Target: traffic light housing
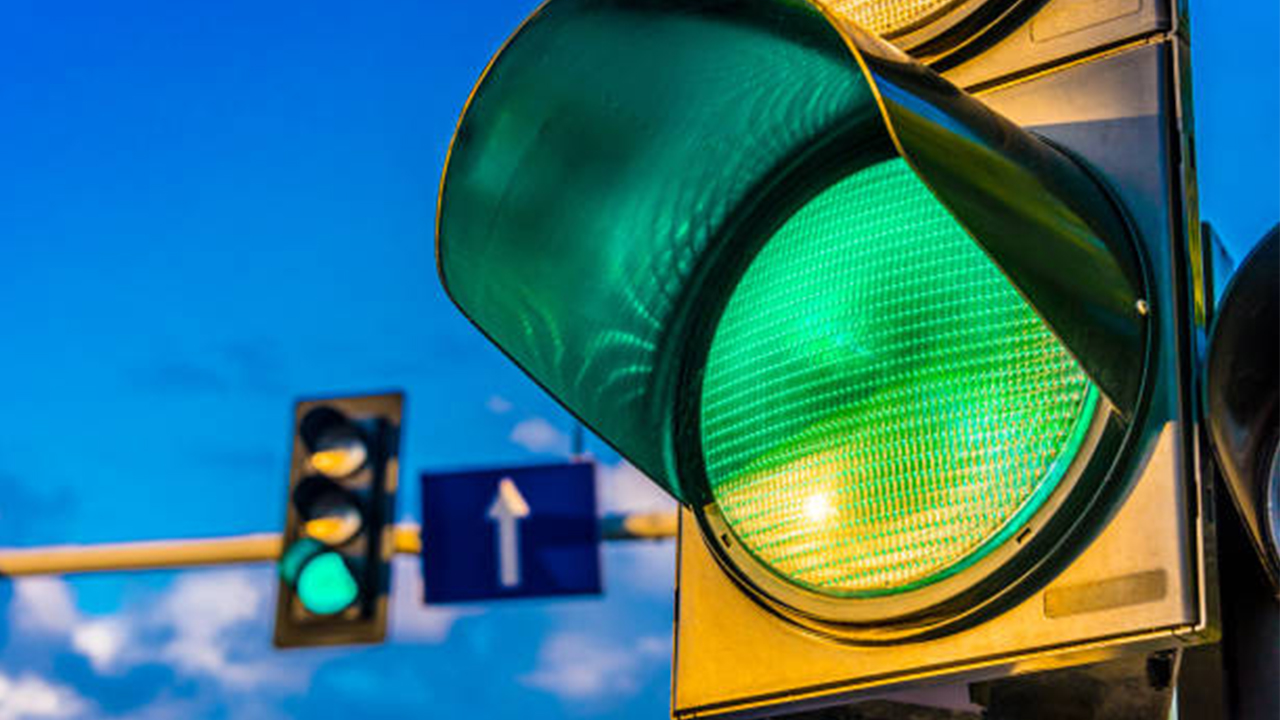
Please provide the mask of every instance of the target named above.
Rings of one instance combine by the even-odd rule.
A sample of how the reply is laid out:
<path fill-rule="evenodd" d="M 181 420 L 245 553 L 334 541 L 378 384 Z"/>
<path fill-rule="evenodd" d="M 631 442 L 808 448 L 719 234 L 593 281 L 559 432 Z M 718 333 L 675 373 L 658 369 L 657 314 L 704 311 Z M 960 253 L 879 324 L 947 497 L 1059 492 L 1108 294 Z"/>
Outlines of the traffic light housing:
<path fill-rule="evenodd" d="M 293 447 L 277 597 L 274 642 L 280 648 L 378 642 L 385 638 L 394 541 L 394 516 L 403 397 L 400 393 L 300 401 L 295 405 Z"/>
<path fill-rule="evenodd" d="M 1207 425 L 1225 482 L 1276 596 L 1280 599 L 1280 358 L 1280 226 L 1275 227 L 1261 239 L 1238 269 L 1224 293 L 1213 322 L 1205 368 L 1206 413 Z"/>
<path fill-rule="evenodd" d="M 1212 637 L 1212 611 L 1201 550 L 1204 540 L 1192 351 L 1204 316 L 1182 20 L 1170 2 L 873 2 L 553 0 L 537 10 L 492 61 L 464 109 L 442 181 L 437 231 L 440 277 L 455 303 L 482 331 L 581 420 L 683 503 L 678 586 L 674 711 L 699 716 L 829 704 L 869 688 L 947 677 L 984 677 L 1097 660 L 1111 653 L 1168 649 Z M 858 24 L 860 19 L 918 55 L 914 59 Z"/>

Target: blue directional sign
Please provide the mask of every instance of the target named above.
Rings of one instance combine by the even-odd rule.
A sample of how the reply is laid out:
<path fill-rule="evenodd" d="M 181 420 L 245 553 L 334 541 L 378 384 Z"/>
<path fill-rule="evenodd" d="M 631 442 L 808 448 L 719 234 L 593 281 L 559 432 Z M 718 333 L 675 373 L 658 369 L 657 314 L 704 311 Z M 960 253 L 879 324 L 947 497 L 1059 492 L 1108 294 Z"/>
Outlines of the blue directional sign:
<path fill-rule="evenodd" d="M 434 603 L 601 593 L 599 538 L 593 464 L 579 463 L 450 473 L 423 473 L 422 478 L 423 515 L 422 525 L 425 602 Z"/>

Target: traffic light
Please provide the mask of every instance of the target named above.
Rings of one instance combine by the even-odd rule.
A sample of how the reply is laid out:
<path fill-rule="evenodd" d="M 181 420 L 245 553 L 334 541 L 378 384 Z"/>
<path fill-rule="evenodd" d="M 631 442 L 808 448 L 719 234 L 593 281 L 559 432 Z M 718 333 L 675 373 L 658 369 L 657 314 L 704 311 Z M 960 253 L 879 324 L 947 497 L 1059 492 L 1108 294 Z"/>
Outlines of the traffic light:
<path fill-rule="evenodd" d="M 1180 647 L 1214 637 L 1213 613 L 1202 549 L 1206 533 L 1196 428 L 1195 355 L 1207 308 L 1196 214 L 1184 20 L 1170 2 L 1076 1 L 551 0 L 533 14 L 493 59 L 465 107 L 446 165 L 436 222 L 441 281 L 463 314 L 568 409 L 682 503 L 673 709 L 677 717 L 766 712 L 839 703 L 863 690 L 947 678 L 981 679 Z"/>
<path fill-rule="evenodd" d="M 1226 290 L 1212 326 L 1206 365 L 1207 425 L 1227 485 L 1276 595 L 1280 598 L 1280 358 L 1280 226 L 1276 226 L 1261 240 L 1241 265 Z"/>
<path fill-rule="evenodd" d="M 399 393 L 302 401 L 295 405 L 293 450 L 277 599 L 274 644 L 280 648 L 339 644 L 380 642 L 385 638 L 388 598 L 394 542 L 392 535 L 398 471 L 398 454 L 403 398 Z"/>

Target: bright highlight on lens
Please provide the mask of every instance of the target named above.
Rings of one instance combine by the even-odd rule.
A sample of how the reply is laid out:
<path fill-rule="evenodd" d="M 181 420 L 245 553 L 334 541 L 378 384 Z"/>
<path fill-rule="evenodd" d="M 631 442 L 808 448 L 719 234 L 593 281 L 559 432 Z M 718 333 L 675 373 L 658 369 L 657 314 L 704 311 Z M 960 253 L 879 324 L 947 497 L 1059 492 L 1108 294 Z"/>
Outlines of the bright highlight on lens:
<path fill-rule="evenodd" d="M 936 18 L 961 2 L 961 0 L 820 0 L 821 3 L 837 14 L 852 20 L 862 27 L 881 35 L 888 35 L 913 29 Z"/>
<path fill-rule="evenodd" d="M 298 599 L 308 611 L 321 615 L 331 615 L 342 611 L 355 602 L 359 594 L 359 588 L 350 570 L 341 556 L 336 553 L 326 552 L 315 557 L 304 565 L 298 578 L 296 589 Z"/>
<path fill-rule="evenodd" d="M 864 597 L 900 593 L 940 581 L 979 560 L 1014 535 L 1049 497 L 1082 444 L 1098 395 L 1078 365 L 999 271 L 901 159 L 869 167 L 827 188 L 795 213 L 763 247 L 734 290 L 711 341 L 703 383 L 700 415 L 703 457 L 710 487 L 724 518 L 743 547 L 773 572 L 804 588 L 839 597 Z"/>
<path fill-rule="evenodd" d="M 330 478 L 340 478 L 349 476 L 364 465 L 367 459 L 367 450 L 363 441 L 353 434 L 343 433 L 323 436 L 317 440 L 315 450 L 310 458 L 311 465 L 320 473 Z"/>
<path fill-rule="evenodd" d="M 803 510 L 805 519 L 811 523 L 823 523 L 833 518 L 837 513 L 829 494 L 824 492 L 811 494 L 804 503 Z"/>

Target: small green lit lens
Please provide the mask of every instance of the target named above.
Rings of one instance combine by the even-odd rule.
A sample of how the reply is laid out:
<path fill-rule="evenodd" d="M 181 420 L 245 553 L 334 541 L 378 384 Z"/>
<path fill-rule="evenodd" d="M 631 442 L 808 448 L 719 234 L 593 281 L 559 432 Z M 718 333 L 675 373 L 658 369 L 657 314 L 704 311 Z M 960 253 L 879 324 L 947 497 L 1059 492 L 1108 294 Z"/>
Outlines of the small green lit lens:
<path fill-rule="evenodd" d="M 315 557 L 302 567 L 297 583 L 296 590 L 299 600 L 306 609 L 315 614 L 328 615 L 342 611 L 355 602 L 359 594 L 359 588 L 350 570 L 340 555 L 332 552 L 326 552 Z"/>
<path fill-rule="evenodd" d="M 904 592 L 939 581 L 986 556 L 1019 529 L 1048 498 L 1082 445 L 1098 395 L 1078 365 L 999 271 L 900 158 L 868 167 L 830 186 L 797 211 L 762 248 L 734 290 L 711 340 L 703 383 L 700 414 L 702 448 L 708 482 L 723 516 L 744 547 L 773 572 L 802 587 L 838 597 L 866 597 Z"/>

